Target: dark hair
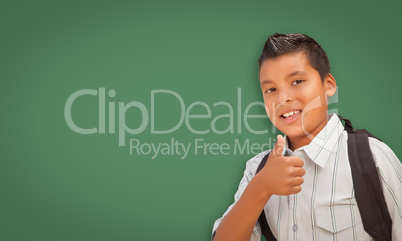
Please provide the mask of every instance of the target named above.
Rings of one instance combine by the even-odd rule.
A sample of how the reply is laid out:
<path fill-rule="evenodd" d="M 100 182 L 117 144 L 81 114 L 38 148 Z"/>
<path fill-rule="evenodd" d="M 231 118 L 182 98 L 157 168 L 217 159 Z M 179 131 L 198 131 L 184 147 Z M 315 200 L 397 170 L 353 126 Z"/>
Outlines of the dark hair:
<path fill-rule="evenodd" d="M 264 60 L 270 59 L 291 53 L 295 53 L 301 51 L 306 55 L 308 59 L 311 66 L 319 72 L 322 81 L 330 71 L 330 66 L 328 58 L 326 53 L 323 49 L 315 40 L 308 36 L 304 34 L 295 33 L 283 34 L 276 33 L 276 34 L 269 36 L 269 37 L 264 45 L 262 53 L 258 60 L 259 66 L 259 70 Z"/>

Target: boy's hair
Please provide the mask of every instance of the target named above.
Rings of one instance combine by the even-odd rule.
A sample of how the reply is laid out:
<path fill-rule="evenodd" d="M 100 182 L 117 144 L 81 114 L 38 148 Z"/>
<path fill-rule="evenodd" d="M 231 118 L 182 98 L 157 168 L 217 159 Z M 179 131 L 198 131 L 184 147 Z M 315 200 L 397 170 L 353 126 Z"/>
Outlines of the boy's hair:
<path fill-rule="evenodd" d="M 281 34 L 277 33 L 270 36 L 264 45 L 262 53 L 258 60 L 259 66 L 259 70 L 264 60 L 275 58 L 287 54 L 302 51 L 307 57 L 311 66 L 319 72 L 322 82 L 328 73 L 330 73 L 330 66 L 328 58 L 326 53 L 323 49 L 315 40 L 308 36 L 304 34 L 297 33 Z"/>

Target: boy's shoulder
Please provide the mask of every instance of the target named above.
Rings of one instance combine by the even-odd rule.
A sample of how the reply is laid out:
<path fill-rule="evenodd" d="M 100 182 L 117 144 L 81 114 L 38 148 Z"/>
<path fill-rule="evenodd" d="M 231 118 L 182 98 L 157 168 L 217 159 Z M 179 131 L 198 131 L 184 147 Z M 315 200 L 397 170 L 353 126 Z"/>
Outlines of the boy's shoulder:
<path fill-rule="evenodd" d="M 374 137 L 369 136 L 368 138 L 369 140 L 369 145 L 372 150 L 374 148 L 372 147 L 377 147 L 381 149 L 387 150 L 388 151 L 392 151 L 392 149 L 385 143 L 379 139 Z"/>
<path fill-rule="evenodd" d="M 384 161 L 394 165 L 397 164 L 401 164 L 400 161 L 392 149 L 384 142 L 378 139 L 373 137 L 369 137 L 369 144 L 371 152 L 372 152 L 373 158 L 375 162 L 377 167 L 382 165 Z"/>

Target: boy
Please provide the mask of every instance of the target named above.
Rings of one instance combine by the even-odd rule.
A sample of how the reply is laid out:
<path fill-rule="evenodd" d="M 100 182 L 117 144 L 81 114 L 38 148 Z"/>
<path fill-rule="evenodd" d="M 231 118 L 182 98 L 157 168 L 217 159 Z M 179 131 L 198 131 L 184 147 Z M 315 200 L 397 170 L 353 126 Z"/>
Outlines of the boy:
<path fill-rule="evenodd" d="M 265 151 L 247 161 L 245 172 L 235 196 L 235 201 L 213 225 L 213 241 L 260 240 L 261 228 L 257 221 L 263 209 L 270 228 L 276 240 L 372 240 L 369 234 L 365 232 L 355 197 L 348 155 L 347 141 L 348 135 L 337 115 L 333 113 L 328 115 L 328 96 L 333 96 L 336 90 L 336 79 L 331 75 L 329 62 L 325 52 L 318 43 L 307 35 L 299 34 L 276 34 L 269 37 L 264 46 L 259 62 L 259 75 L 266 111 L 271 121 L 285 136 L 277 135 L 277 141 L 264 167 L 256 174 L 256 170 L 263 158 L 269 151 Z M 370 148 L 378 171 L 386 204 L 392 220 L 392 240 L 402 240 L 402 188 L 402 165 L 396 156 L 388 146 L 375 138 L 369 137 Z"/>

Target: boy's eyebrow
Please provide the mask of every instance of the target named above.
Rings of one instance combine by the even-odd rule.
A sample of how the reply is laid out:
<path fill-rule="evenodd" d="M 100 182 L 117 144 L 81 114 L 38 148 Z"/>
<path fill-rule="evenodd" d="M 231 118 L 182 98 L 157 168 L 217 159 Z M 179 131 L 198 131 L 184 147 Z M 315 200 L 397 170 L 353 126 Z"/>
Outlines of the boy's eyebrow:
<path fill-rule="evenodd" d="M 287 75 L 286 78 L 289 78 L 296 75 L 302 75 L 307 73 L 305 71 L 297 70 Z"/>
<path fill-rule="evenodd" d="M 289 78 L 296 75 L 301 75 L 308 74 L 305 71 L 297 70 L 287 75 L 286 78 Z M 261 87 L 262 85 L 271 83 L 274 81 L 268 80 L 264 80 L 260 82 Z"/>
<path fill-rule="evenodd" d="M 260 82 L 260 85 L 263 86 L 264 84 L 268 84 L 274 82 L 270 80 L 264 80 Z"/>

